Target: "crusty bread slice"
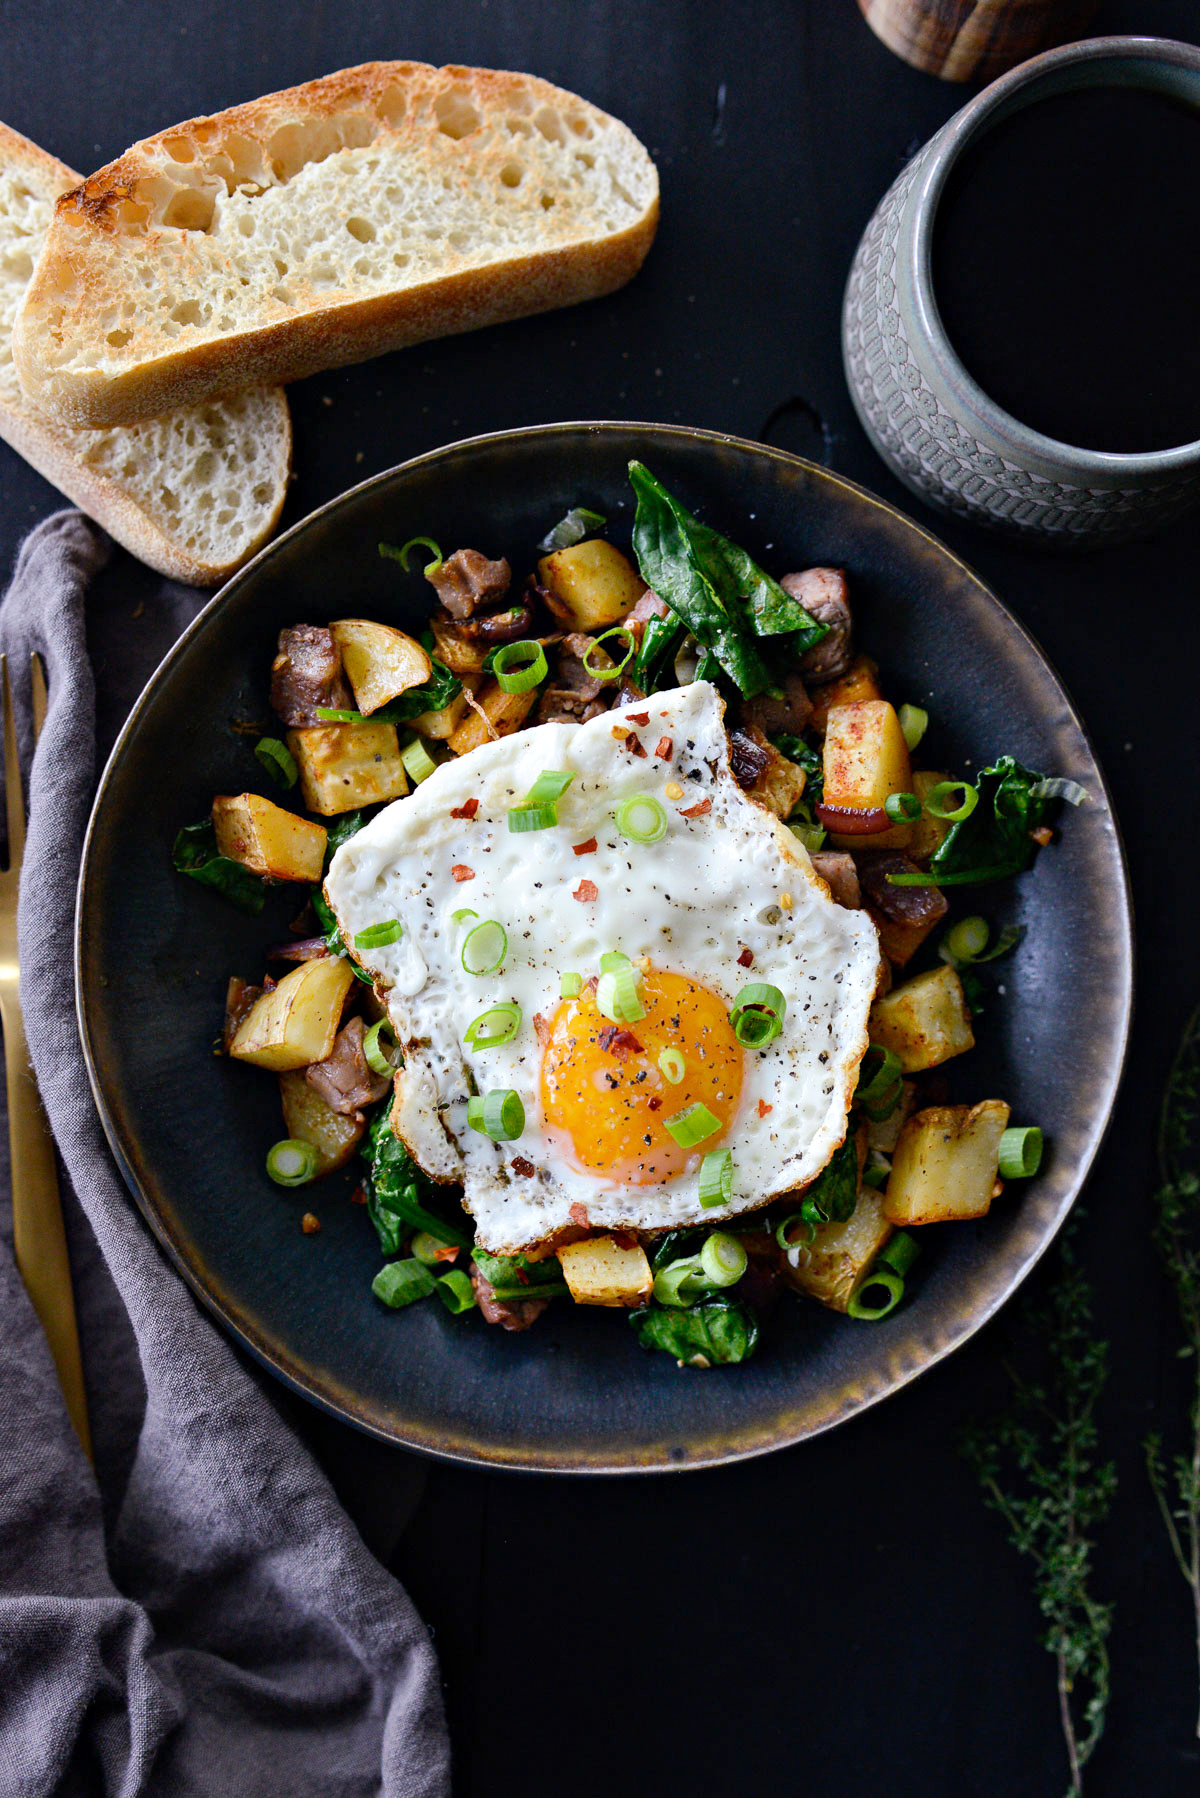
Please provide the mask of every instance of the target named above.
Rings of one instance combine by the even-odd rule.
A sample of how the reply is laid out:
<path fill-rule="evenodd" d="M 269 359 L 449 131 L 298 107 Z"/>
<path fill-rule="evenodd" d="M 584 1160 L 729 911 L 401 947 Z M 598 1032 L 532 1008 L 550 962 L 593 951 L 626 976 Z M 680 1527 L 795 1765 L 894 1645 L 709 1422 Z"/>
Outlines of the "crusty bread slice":
<path fill-rule="evenodd" d="M 29 141 L 0 123 L 0 436 L 134 555 L 171 578 L 208 586 L 226 578 L 270 536 L 285 498 L 290 465 L 291 427 L 286 397 L 280 388 L 258 388 L 223 402 L 186 409 L 124 429 L 81 430 L 44 415 L 21 394 L 11 354 L 11 327 L 60 194 L 80 184 L 78 175 Z"/>
<path fill-rule="evenodd" d="M 401 346 L 595 297 L 619 287 L 639 269 L 655 233 L 658 177 L 646 150 L 624 125 L 582 100 L 531 75 L 389 61 L 364 65 L 177 127 L 143 141 L 62 198 L 16 323 L 13 352 L 25 394 L 66 421 L 95 426 L 127 421 L 265 381 L 287 381 Z"/>

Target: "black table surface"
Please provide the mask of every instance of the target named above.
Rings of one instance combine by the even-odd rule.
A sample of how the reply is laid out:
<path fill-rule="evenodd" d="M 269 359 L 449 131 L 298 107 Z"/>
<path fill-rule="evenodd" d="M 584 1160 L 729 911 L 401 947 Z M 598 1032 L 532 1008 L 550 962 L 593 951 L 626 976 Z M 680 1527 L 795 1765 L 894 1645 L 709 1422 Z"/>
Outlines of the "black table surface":
<path fill-rule="evenodd" d="M 1187 935 L 1200 866 L 1194 837 L 1200 712 L 1187 675 L 1197 648 L 1197 519 L 1145 543 L 1068 559 L 993 538 L 925 511 L 883 470 L 856 423 L 841 373 L 838 308 L 853 249 L 875 203 L 907 158 L 973 92 L 912 72 L 877 43 L 851 0 L 524 0 L 408 0 L 407 5 L 202 1 L 174 10 L 128 0 L 3 0 L 0 6 L 0 117 L 80 169 L 95 168 L 147 132 L 364 59 L 393 57 L 530 69 L 618 113 L 648 144 L 662 171 L 662 228 L 643 274 L 613 299 L 316 377 L 292 390 L 297 459 L 287 523 L 369 474 L 447 440 L 528 422 L 614 417 L 677 421 L 763 439 L 823 461 L 911 511 L 979 570 L 1043 643 L 1086 719 L 1113 786 L 1130 856 L 1140 935 L 1138 1010 L 1129 1065 L 1113 1128 L 1088 1190 L 1084 1248 L 1114 1359 L 1102 1427 L 1121 1474 L 1117 1505 L 1100 1538 L 1098 1586 L 1116 1604 L 1110 1729 L 1086 1776 L 1093 1798 L 1194 1793 L 1200 1784 L 1191 1611 L 1144 1483 L 1140 1438 L 1185 1400 L 1169 1298 L 1148 1241 L 1155 1113 L 1173 1046 L 1200 987 L 1200 937 Z M 953 1448 L 958 1423 L 997 1399 L 999 1324 L 886 1405 L 819 1440 L 748 1464 L 678 1477 L 571 1481 L 430 1467 L 423 1496 L 392 1560 L 432 1628 L 442 1660 L 460 1795 L 649 1793 L 682 1785 L 834 1798 L 1055 1797 L 1066 1787 L 1053 1677 L 1028 1579 Z M 167 644 L 167 624 L 148 611 L 136 667 L 109 646 L 147 594 L 149 577 L 122 555 L 97 593 L 93 635 L 107 735 Z M 387 1518 L 392 1456 L 298 1404 L 295 1415 L 367 1529 Z M 57 496 L 0 445 L 0 568 Z M 1194 0 L 1106 0 L 1094 29 L 1200 37 Z M 1070 1053 L 1070 993 L 1061 994 L 1064 1040 Z"/>

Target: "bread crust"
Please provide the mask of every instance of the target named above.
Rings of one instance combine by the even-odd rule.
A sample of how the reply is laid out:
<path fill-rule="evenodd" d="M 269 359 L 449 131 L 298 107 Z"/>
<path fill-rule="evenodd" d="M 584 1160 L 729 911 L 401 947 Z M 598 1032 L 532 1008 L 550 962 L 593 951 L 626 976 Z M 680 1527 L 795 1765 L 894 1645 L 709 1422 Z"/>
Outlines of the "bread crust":
<path fill-rule="evenodd" d="M 0 389 L 0 437 L 137 558 L 169 578 L 196 585 L 213 585 L 225 579 L 265 543 L 275 529 L 286 496 L 292 441 L 290 416 L 283 392 L 264 397 L 270 431 L 282 440 L 282 467 L 270 507 L 262 513 L 261 527 L 234 560 L 216 560 L 197 554 L 169 536 L 130 491 L 82 460 L 67 428 L 24 401 L 12 400 Z M 37 194 L 53 197 L 80 187 L 81 176 L 34 143 L 0 121 L 0 167 L 17 172 Z"/>
<path fill-rule="evenodd" d="M 657 178 L 649 156 L 626 127 L 586 102 L 538 78 L 504 71 L 379 61 L 348 69 L 167 130 L 145 140 L 62 196 L 14 330 L 14 358 L 22 387 L 40 406 L 67 422 L 90 426 L 121 424 L 262 383 L 283 382 L 443 335 L 458 333 L 607 294 L 634 276 L 650 248 L 658 220 Z M 143 332 L 110 354 L 97 339 L 96 323 L 120 298 L 110 272 L 110 252 L 130 246 L 125 261 L 157 264 L 186 284 L 191 229 L 150 216 L 171 178 L 201 186 L 221 178 L 230 196 L 284 186 L 293 177 L 279 164 L 286 133 L 336 120 L 368 135 L 333 148 L 398 147 L 449 186 L 456 175 L 447 140 L 469 139 L 480 124 L 493 129 L 470 153 L 474 178 L 503 181 L 504 148 L 497 121 L 526 117 L 535 150 L 549 156 L 533 130 L 539 116 L 572 122 L 558 142 L 583 155 L 584 139 L 601 138 L 633 168 L 643 190 L 637 200 L 618 187 L 633 219 L 624 229 L 600 228 L 598 206 L 582 205 L 591 232 L 542 223 L 543 245 L 471 266 L 449 251 L 446 272 L 381 290 L 320 295 L 300 276 L 287 282 L 301 296 L 291 312 L 222 332 L 196 326 L 166 341 Z M 476 124 L 460 131 L 451 110 L 460 100 L 477 114 Z M 264 186 L 243 179 L 248 170 L 264 176 Z M 84 344 L 72 363 L 70 348 Z"/>

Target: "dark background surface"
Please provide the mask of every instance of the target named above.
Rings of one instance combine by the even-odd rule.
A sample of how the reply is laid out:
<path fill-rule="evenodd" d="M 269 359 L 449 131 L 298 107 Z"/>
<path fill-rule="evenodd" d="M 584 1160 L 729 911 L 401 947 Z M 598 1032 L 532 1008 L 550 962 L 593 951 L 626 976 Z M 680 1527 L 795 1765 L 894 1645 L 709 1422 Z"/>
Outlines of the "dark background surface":
<path fill-rule="evenodd" d="M 1200 1789 L 1189 1607 L 1146 1490 L 1138 1442 L 1148 1426 L 1177 1417 L 1184 1390 L 1169 1304 L 1148 1240 L 1155 1112 L 1172 1049 L 1200 985 L 1194 903 L 1200 710 L 1195 701 L 1197 521 L 1146 543 L 1063 560 L 927 514 L 882 469 L 856 426 L 840 369 L 839 299 L 856 241 L 879 197 L 907 156 L 973 92 L 914 73 L 883 50 L 847 0 L 665 0 L 659 3 L 427 0 L 396 7 L 197 0 L 182 16 L 119 0 L 100 9 L 6 0 L 0 6 L 0 117 L 80 169 L 94 168 L 146 132 L 354 62 L 388 55 L 531 69 L 623 116 L 657 157 L 663 184 L 663 227 L 643 275 L 611 300 L 315 378 L 292 391 L 297 465 L 287 523 L 366 475 L 456 436 L 558 418 L 636 417 L 715 427 L 808 453 L 906 507 L 972 562 L 1040 639 L 1090 726 L 1126 832 L 1141 934 L 1138 1012 L 1129 1069 L 1111 1135 L 1087 1194 L 1085 1250 L 1114 1364 L 1102 1422 L 1122 1483 L 1099 1553 L 1101 1595 L 1116 1601 L 1111 1724 L 1086 1780 L 1093 1798 Z M 393 1561 L 433 1629 L 442 1659 L 461 1795 L 646 1793 L 683 1783 L 839 1798 L 1057 1797 L 1065 1785 L 1053 1682 L 1026 1576 L 952 1448 L 956 1425 L 996 1400 L 1001 1322 L 912 1389 L 830 1436 L 754 1463 L 684 1477 L 569 1482 L 435 1467 Z M 145 612 L 136 665 L 110 648 L 155 584 L 122 555 L 96 595 L 95 649 L 108 734 L 168 642 L 163 615 Z M 365 1527 L 381 1540 L 404 1475 L 386 1452 L 301 1409 L 296 1415 Z M 0 449 L 0 569 L 57 496 L 10 452 Z M 1195 0 L 1107 0 L 1094 27 L 1197 38 Z M 1071 994 L 1060 994 L 1064 1053 L 1070 1056 Z"/>

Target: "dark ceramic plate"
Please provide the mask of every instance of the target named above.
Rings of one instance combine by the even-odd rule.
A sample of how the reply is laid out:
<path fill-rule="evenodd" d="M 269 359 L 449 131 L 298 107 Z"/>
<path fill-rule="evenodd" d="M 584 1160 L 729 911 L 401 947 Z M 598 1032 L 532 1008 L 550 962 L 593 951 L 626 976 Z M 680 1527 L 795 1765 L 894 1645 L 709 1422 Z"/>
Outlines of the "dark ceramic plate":
<path fill-rule="evenodd" d="M 80 1019 L 97 1101 L 114 1151 L 149 1224 L 202 1300 L 266 1364 L 301 1393 L 379 1436 L 447 1457 L 514 1467 L 584 1471 L 656 1470 L 716 1463 L 794 1443 L 885 1397 L 957 1347 L 994 1313 L 1046 1248 L 1077 1194 L 1103 1134 L 1119 1079 L 1130 1012 L 1131 936 L 1125 865 L 1103 780 L 1066 694 L 1030 638 L 970 571 L 907 518 L 844 480 L 786 454 L 720 436 L 655 425 L 558 425 L 468 441 L 421 458 L 354 489 L 273 543 L 214 599 L 168 656 L 132 713 L 101 782 L 83 861 L 76 940 Z M 641 456 L 683 499 L 775 570 L 832 562 L 848 568 L 861 641 L 881 663 L 889 694 L 929 706 L 936 760 L 957 771 L 1003 751 L 1082 783 L 1092 796 L 1030 876 L 988 897 L 986 909 L 1027 927 L 1027 942 L 1003 971 L 1004 999 L 989 1007 L 975 1053 L 950 1066 L 955 1097 L 1004 1095 L 1019 1121 L 1040 1121 L 1052 1146 L 1039 1179 L 1010 1189 L 987 1220 L 931 1232 L 906 1305 L 880 1325 L 853 1323 L 808 1302 L 783 1300 L 753 1361 L 742 1367 L 696 1374 L 640 1349 L 622 1315 L 555 1305 L 531 1333 L 515 1337 L 428 1304 L 386 1313 L 368 1290 L 381 1259 L 365 1212 L 348 1202 L 349 1177 L 336 1176 L 301 1199 L 270 1185 L 263 1152 L 281 1131 L 274 1080 L 212 1054 L 228 974 L 259 975 L 264 945 L 284 933 L 296 900 L 281 891 L 256 921 L 171 871 L 169 849 L 176 827 L 205 815 L 214 793 L 263 788 L 250 736 L 229 726 L 266 715 L 267 673 L 280 626 L 350 614 L 420 624 L 429 589 L 375 552 L 418 533 L 507 555 L 519 572 L 531 566 L 537 538 L 574 503 L 596 507 L 621 534 L 632 523 L 625 464 Z M 310 1203 L 322 1216 L 322 1234 L 303 1236 L 297 1214 Z"/>

